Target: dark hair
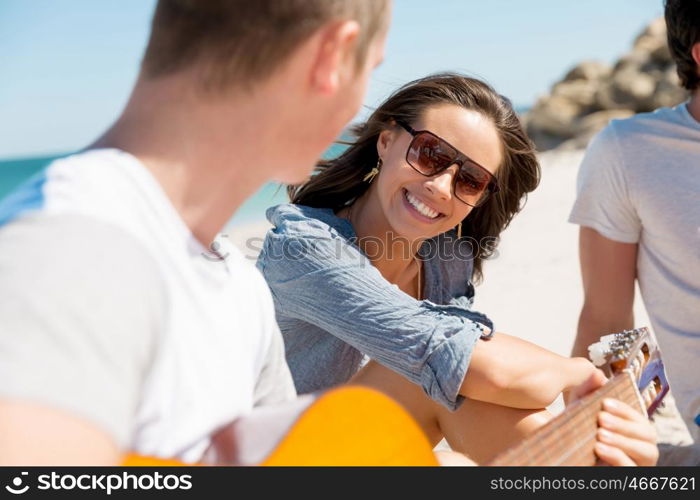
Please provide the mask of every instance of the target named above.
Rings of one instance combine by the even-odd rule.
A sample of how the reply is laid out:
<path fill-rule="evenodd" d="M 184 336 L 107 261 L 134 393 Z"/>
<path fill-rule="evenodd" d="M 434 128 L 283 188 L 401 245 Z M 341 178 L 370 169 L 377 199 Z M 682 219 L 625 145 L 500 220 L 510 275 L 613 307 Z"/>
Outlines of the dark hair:
<path fill-rule="evenodd" d="M 667 41 L 672 56 L 677 66 L 677 72 L 683 87 L 691 91 L 696 90 L 700 85 L 700 78 L 698 65 L 692 55 L 692 47 L 700 41 L 700 0 L 665 0 L 665 17 L 667 28 Z"/>
<path fill-rule="evenodd" d="M 195 62 L 202 62 L 207 71 L 202 77 L 202 83 L 208 87 L 224 88 L 231 83 L 249 84 L 270 74 L 302 43 L 325 23 L 337 19 L 356 19 L 361 27 L 357 45 L 357 62 L 363 61 L 372 38 L 387 23 L 388 0 L 159 0 L 153 17 L 150 37 L 142 64 L 145 77 L 157 77 L 183 69 Z"/>
<path fill-rule="evenodd" d="M 482 205 L 474 209 L 463 221 L 463 237 L 470 237 L 479 242 L 490 241 L 489 245 L 474 257 L 474 280 L 481 281 L 483 259 L 488 258 L 495 251 L 500 233 L 507 227 L 515 214 L 521 210 L 527 194 L 537 187 L 540 177 L 540 167 L 534 149 L 509 101 L 484 82 L 458 74 L 444 73 L 429 76 L 410 82 L 399 89 L 374 111 L 366 122 L 354 128 L 355 141 L 337 158 L 318 162 L 313 176 L 304 184 L 287 188 L 292 203 L 338 210 L 361 196 L 370 185 L 362 179 L 378 162 L 376 143 L 380 133 L 395 126 L 395 120 L 402 120 L 410 124 L 415 122 L 429 106 L 446 103 L 453 104 L 482 113 L 494 123 L 503 144 L 503 160 L 496 173 L 500 190 Z"/>

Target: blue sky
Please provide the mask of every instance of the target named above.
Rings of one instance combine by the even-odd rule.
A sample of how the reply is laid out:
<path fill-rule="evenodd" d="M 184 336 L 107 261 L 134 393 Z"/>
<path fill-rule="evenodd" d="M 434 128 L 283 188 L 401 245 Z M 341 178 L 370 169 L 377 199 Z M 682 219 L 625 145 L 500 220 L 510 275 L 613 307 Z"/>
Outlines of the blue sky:
<path fill-rule="evenodd" d="M 649 21 L 662 14 L 662 0 L 597 0 L 577 1 L 555 0 L 395 0 L 392 24 L 384 63 L 373 75 L 366 100 L 366 106 L 376 105 L 394 88 L 411 79 L 441 70 L 458 70 L 487 80 L 517 105 L 529 105 L 576 62 L 585 59 L 612 61 L 628 49 L 633 38 Z M 114 119 L 125 102 L 135 78 L 146 41 L 155 0 L 0 0 L 0 159 L 70 151 L 82 147 L 100 134 Z"/>

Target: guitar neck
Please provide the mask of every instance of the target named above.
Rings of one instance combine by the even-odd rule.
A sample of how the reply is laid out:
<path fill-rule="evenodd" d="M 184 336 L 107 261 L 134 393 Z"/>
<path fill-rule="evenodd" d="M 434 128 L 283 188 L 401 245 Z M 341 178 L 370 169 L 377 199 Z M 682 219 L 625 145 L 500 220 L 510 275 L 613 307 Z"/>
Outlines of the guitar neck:
<path fill-rule="evenodd" d="M 506 466 L 511 465 L 538 466 L 594 465 L 597 460 L 593 450 L 596 439 L 597 425 L 597 415 L 601 409 L 603 399 L 610 397 L 620 400 L 646 414 L 634 379 L 630 373 L 624 372 L 616 376 L 597 391 L 570 405 L 567 409 L 521 443 L 497 456 L 490 465 Z"/>

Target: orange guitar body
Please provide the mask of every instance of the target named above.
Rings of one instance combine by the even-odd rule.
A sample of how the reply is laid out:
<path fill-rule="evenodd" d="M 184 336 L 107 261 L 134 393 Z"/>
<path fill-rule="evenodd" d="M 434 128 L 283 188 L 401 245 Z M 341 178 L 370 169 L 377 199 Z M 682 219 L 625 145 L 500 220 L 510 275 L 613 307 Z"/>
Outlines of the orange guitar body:
<path fill-rule="evenodd" d="M 307 408 L 293 424 L 288 433 L 260 465 L 267 466 L 433 466 L 438 465 L 429 442 L 416 422 L 400 405 L 377 391 L 355 386 L 349 386 L 326 392 Z M 123 464 L 127 466 L 163 466 L 188 465 L 177 461 L 157 459 L 135 455 L 128 455 Z"/>

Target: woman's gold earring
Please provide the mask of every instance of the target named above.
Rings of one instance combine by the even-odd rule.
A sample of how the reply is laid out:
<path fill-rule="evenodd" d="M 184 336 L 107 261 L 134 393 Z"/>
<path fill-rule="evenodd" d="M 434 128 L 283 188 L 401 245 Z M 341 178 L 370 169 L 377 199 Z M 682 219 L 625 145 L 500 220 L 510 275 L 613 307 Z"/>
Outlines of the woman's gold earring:
<path fill-rule="evenodd" d="M 462 235 L 462 222 L 460 222 L 457 227 L 457 238 L 460 239 Z"/>
<path fill-rule="evenodd" d="M 376 165 L 369 173 L 364 176 L 363 181 L 370 183 L 374 180 L 374 179 L 379 173 L 379 169 L 381 168 L 382 164 L 382 159 L 380 158 L 379 157 Z"/>

